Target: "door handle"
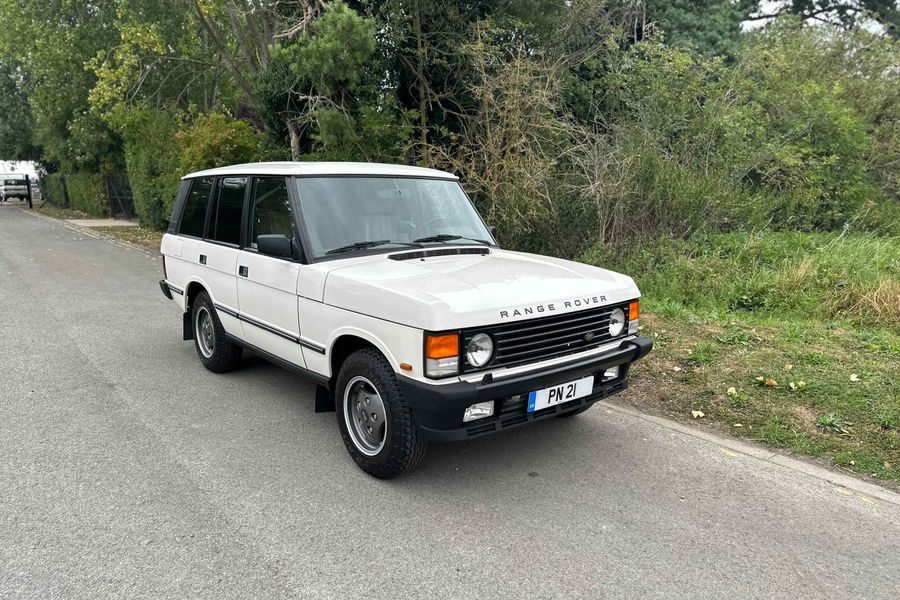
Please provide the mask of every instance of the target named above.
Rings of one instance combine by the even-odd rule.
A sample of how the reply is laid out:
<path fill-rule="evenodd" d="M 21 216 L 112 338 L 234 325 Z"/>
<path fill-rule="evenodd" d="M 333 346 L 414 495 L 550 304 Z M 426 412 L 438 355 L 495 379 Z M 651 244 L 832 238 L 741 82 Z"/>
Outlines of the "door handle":
<path fill-rule="evenodd" d="M 239 276 L 246 277 L 248 277 L 248 267 L 246 266 L 241 265 L 240 267 L 239 265 Z"/>
<path fill-rule="evenodd" d="M 199 260 L 200 264 L 207 264 L 207 256 L 203 254 L 202 253 L 199 257 Z"/>

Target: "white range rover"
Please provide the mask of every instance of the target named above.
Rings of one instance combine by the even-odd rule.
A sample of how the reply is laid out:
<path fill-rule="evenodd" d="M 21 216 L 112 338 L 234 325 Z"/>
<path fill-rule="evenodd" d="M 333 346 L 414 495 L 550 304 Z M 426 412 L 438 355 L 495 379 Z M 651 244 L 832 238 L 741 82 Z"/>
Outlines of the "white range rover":
<path fill-rule="evenodd" d="M 428 443 L 468 439 L 551 417 L 579 414 L 598 400 L 625 389 L 629 365 L 649 353 L 653 342 L 638 335 L 639 291 L 630 277 L 579 263 L 501 249 L 453 174 L 435 170 L 386 164 L 285 162 L 237 165 L 198 172 L 185 176 L 161 247 L 164 276 L 160 288 L 183 312 L 183 339 L 193 339 L 202 364 L 216 373 L 237 368 L 243 348 L 316 381 L 316 411 L 335 410 L 340 433 L 353 460 L 365 471 L 381 479 L 395 476 L 417 465 Z"/>

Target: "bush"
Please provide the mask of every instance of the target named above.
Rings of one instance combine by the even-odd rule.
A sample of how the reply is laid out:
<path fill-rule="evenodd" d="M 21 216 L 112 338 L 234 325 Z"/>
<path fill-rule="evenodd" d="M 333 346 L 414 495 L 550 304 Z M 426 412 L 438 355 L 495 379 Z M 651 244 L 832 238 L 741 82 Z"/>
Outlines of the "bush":
<path fill-rule="evenodd" d="M 120 130 L 124 141 L 125 158 L 134 201 L 135 212 L 142 225 L 162 229 L 168 221 L 180 183 L 182 154 L 181 145 L 176 137 L 180 124 L 177 115 L 150 108 L 130 110 Z"/>
<path fill-rule="evenodd" d="M 184 174 L 200 170 L 255 161 L 264 147 L 264 136 L 247 122 L 235 119 L 222 113 L 214 113 L 197 117 L 189 127 L 176 133 L 182 147 L 181 170 Z"/>
<path fill-rule="evenodd" d="M 577 142 L 565 156 L 580 195 L 597 207 L 595 240 L 623 248 L 638 239 L 684 238 L 694 234 L 756 229 L 826 231 L 846 228 L 896 235 L 900 226 L 896 181 L 900 103 L 896 85 L 899 74 L 897 44 L 866 34 L 803 27 L 788 20 L 750 36 L 733 67 L 726 67 L 719 59 L 703 60 L 649 39 L 623 50 L 609 46 L 605 73 L 595 74 L 596 102 Z M 868 43 L 874 56 L 855 60 Z M 828 66 L 821 67 L 822 55 L 831 56 Z"/>
<path fill-rule="evenodd" d="M 812 94 L 814 102 L 825 101 L 825 108 L 833 125 L 824 130 L 817 113 L 818 107 L 807 107 L 802 110 L 810 119 L 810 138 L 819 152 L 861 126 L 867 139 L 859 156 L 849 157 L 854 161 L 864 161 L 871 181 L 885 199 L 900 199 L 900 171 L 896 168 L 900 157 L 900 41 L 895 36 L 873 33 L 864 29 L 845 30 L 817 27 L 804 27 L 798 20 L 784 19 L 748 37 L 743 54 L 744 67 L 753 73 L 754 80 L 760 87 L 760 96 L 783 95 L 782 106 L 789 109 L 793 99 L 802 108 Z M 839 101 L 840 105 L 833 104 L 828 98 Z M 842 112 L 844 117 L 835 120 Z"/>
<path fill-rule="evenodd" d="M 741 176 L 753 185 L 779 193 L 765 198 L 776 201 L 763 209 L 774 226 L 785 229 L 824 230 L 838 229 L 859 210 L 867 199 L 875 197 L 874 179 L 868 171 L 867 158 L 873 148 L 868 129 L 872 126 L 841 93 L 841 83 L 818 75 L 804 59 L 820 62 L 820 56 L 797 53 L 795 47 L 815 43 L 818 32 L 781 25 L 767 33 L 752 37 L 742 55 L 738 69 L 743 78 L 741 95 L 755 108 L 759 125 L 750 138 L 752 160 Z M 792 33 L 787 41 L 783 28 L 789 29 Z"/>
<path fill-rule="evenodd" d="M 515 242 L 515 247 L 520 250 L 540 254 L 564 257 L 577 257 L 592 246 L 598 226 L 597 211 L 595 206 L 577 194 L 573 193 L 561 182 L 551 182 L 549 187 L 550 209 L 545 217 L 533 222 L 528 232 L 514 231 L 506 231 L 502 222 L 498 227 L 498 235 L 501 241 L 511 239 Z"/>
<path fill-rule="evenodd" d="M 108 196 L 106 186 L 106 179 L 104 175 L 93 173 L 71 173 L 64 174 L 69 200 L 69 207 L 92 216 L 101 217 L 108 217 Z"/>

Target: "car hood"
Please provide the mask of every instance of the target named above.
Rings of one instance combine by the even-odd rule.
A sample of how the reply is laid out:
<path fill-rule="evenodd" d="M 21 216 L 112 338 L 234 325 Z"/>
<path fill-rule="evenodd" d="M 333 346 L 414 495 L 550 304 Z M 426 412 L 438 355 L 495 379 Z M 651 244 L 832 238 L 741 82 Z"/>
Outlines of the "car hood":
<path fill-rule="evenodd" d="M 441 330 L 508 322 L 568 312 L 638 298 L 639 292 L 631 277 L 576 262 L 491 248 L 486 255 L 472 254 L 433 256 L 417 256 L 396 260 L 402 253 L 320 263 L 316 267 L 326 267 L 321 300 L 330 305 L 427 330 Z M 454 251 L 443 247 L 440 251 Z"/>

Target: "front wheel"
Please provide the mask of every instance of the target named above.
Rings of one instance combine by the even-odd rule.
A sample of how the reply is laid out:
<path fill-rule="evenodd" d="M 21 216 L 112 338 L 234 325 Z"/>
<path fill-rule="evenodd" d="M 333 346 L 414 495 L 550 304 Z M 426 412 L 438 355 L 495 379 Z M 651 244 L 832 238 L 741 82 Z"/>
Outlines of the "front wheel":
<path fill-rule="evenodd" d="M 421 461 L 427 445 L 419 441 L 414 417 L 406 404 L 392 368 L 382 354 L 372 347 L 356 352 L 346 359 L 340 370 L 336 387 L 336 415 L 341 436 L 346 448 L 357 465 L 372 476 L 383 479 L 393 478 L 415 467 Z"/>

